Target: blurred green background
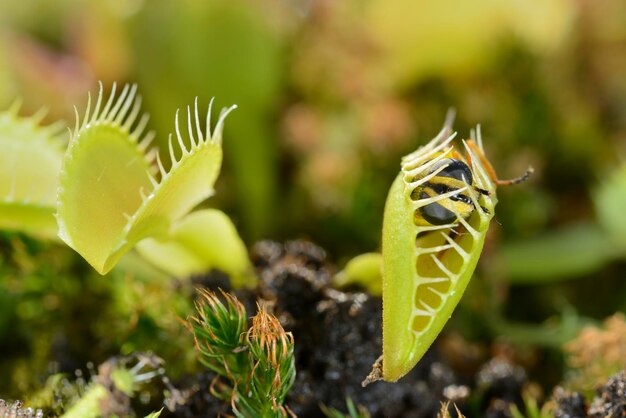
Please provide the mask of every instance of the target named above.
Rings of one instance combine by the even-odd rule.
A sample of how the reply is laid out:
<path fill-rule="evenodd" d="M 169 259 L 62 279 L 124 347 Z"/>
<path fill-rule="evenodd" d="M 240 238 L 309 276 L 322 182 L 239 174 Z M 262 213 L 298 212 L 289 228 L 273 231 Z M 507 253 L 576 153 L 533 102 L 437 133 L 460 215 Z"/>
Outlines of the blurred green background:
<path fill-rule="evenodd" d="M 74 105 L 83 110 L 88 91 L 96 92 L 98 79 L 108 88 L 114 82 L 137 82 L 160 145 L 174 129 L 174 112 L 198 97 L 205 104 L 215 95 L 218 106 L 239 105 L 226 124 L 224 168 L 210 204 L 230 214 L 248 246 L 260 239 L 308 238 L 324 247 L 339 266 L 358 253 L 378 250 L 385 195 L 399 168 L 399 158 L 437 134 L 449 106 L 458 109 L 455 127 L 463 138 L 480 122 L 487 153 L 501 178 L 516 177 L 532 164 L 536 172 L 528 183 L 500 191 L 496 216 L 477 273 L 451 325 L 468 338 L 505 338 L 513 342 L 556 348 L 573 337 L 581 325 L 626 309 L 626 3 L 619 0 L 476 0 L 468 3 L 451 0 L 208 0 L 0 0 L 0 110 L 21 97 L 23 115 L 48 107 L 47 121 L 74 123 Z M 80 367 L 90 354 L 149 348 L 178 324 L 138 297 L 150 287 L 159 303 L 181 304 L 178 313 L 185 314 L 188 302 L 169 300 L 167 279 L 129 283 L 120 271 L 107 281 L 95 275 L 67 249 L 5 232 L 0 249 L 0 352 L 5 353 L 4 368 L 25 383 L 10 394 L 33 388 L 26 376 L 51 346 L 84 354 L 62 368 Z M 68 329 L 86 312 L 98 319 L 83 329 Z M 57 340 L 59 335 L 85 335 L 81 341 Z"/>

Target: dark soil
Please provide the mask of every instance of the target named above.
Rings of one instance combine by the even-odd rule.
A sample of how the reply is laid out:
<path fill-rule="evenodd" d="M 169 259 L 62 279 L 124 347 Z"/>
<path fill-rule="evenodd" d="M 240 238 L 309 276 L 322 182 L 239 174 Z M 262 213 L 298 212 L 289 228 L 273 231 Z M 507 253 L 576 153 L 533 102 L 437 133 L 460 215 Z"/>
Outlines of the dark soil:
<path fill-rule="evenodd" d="M 597 395 L 590 406 L 589 413 L 589 418 L 603 418 L 607 417 L 616 418 L 622 418 L 626 417 L 626 371 L 623 371 L 610 378 L 606 384 L 599 389 Z"/>
<path fill-rule="evenodd" d="M 323 417 L 321 405 L 345 411 L 347 398 L 366 408 L 372 417 L 435 418 L 443 402 L 453 401 L 464 415 L 469 417 L 512 418 L 511 405 L 515 404 L 524 413 L 522 393 L 528 385 L 527 372 L 507 356 L 500 353 L 482 364 L 478 362 L 469 370 L 459 368 L 461 361 L 439 351 L 436 342 L 409 374 L 396 383 L 375 382 L 364 388 L 361 384 L 382 351 L 382 300 L 355 288 L 348 292 L 331 288 L 331 278 L 334 272 L 324 250 L 306 241 L 293 241 L 282 244 L 264 240 L 252 248 L 251 257 L 261 282 L 255 290 L 231 290 L 229 277 L 217 271 L 191 279 L 194 285 L 214 290 L 221 289 L 234 293 L 245 306 L 249 317 L 255 314 L 257 300 L 262 299 L 287 330 L 293 333 L 295 341 L 296 380 L 286 399 L 285 405 L 300 418 Z M 152 382 L 150 410 L 158 410 L 164 403 L 166 407 L 162 416 L 186 418 L 210 418 L 230 415 L 231 407 L 210 394 L 217 375 L 207 371 L 171 382 L 167 375 L 167 365 L 152 354 L 138 354 L 134 357 L 112 358 L 98 367 L 98 380 L 106 384 L 112 362 L 127 361 L 140 361 L 159 373 Z M 588 404 L 582 394 L 556 388 L 552 395 L 555 418 L 583 418 L 626 417 L 626 371 L 614 376 L 601 388 L 593 402 Z M 111 398 L 116 409 L 110 412 L 121 414 L 135 410 L 134 400 L 111 387 Z M 0 418 L 18 416 L 33 417 L 37 411 L 21 409 L 21 405 L 0 403 Z M 450 405 L 451 417 L 458 415 Z"/>
<path fill-rule="evenodd" d="M 264 240 L 252 247 L 251 256 L 261 282 L 256 292 L 234 292 L 252 313 L 257 298 L 266 299 L 287 331 L 292 332 L 295 338 L 296 380 L 286 400 L 286 405 L 300 418 L 323 416 L 319 405 L 324 405 L 345 411 L 347 398 L 366 408 L 373 417 L 391 417 L 424 418 L 437 416 L 441 403 L 451 399 L 458 405 L 463 413 L 471 416 L 466 400 L 477 383 L 460 378 L 434 347 L 429 350 L 413 371 L 396 383 L 376 382 L 364 388 L 361 384 L 382 352 L 382 300 L 357 290 L 346 292 L 333 289 L 330 284 L 333 271 L 324 250 L 306 241 L 294 241 L 283 244 Z M 521 389 L 527 379 L 524 370 L 499 359 L 486 364 L 478 375 L 483 410 L 492 411 L 498 405 L 507 412 L 511 402 L 521 403 Z M 204 417 L 214 416 L 216 401 L 206 393 L 213 375 L 207 372 L 195 386 L 196 391 L 187 404 L 177 409 L 176 416 L 185 417 L 195 416 Z M 196 279 L 196 283 L 212 289 L 220 288 L 230 290 L 226 278 L 218 273 Z M 206 402 L 206 412 L 199 406 Z M 508 416 L 489 413 L 489 416 Z"/>
<path fill-rule="evenodd" d="M 584 396 L 578 392 L 569 392 L 560 387 L 554 389 L 553 398 L 557 405 L 554 414 L 555 418 L 583 418 L 587 417 L 587 405 Z"/>

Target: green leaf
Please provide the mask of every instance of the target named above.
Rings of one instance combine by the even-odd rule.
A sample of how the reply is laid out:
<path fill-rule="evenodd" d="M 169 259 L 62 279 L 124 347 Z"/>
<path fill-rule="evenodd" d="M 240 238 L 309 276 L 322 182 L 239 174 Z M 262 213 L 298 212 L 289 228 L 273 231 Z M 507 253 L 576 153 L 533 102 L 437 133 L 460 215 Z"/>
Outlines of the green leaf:
<path fill-rule="evenodd" d="M 540 324 L 516 322 L 508 320 L 498 315 L 490 315 L 486 320 L 486 324 L 491 330 L 493 334 L 501 338 L 514 344 L 529 345 L 547 347 L 558 349 L 562 348 L 563 344 L 575 338 L 583 327 L 589 324 L 589 320 L 580 316 L 571 308 L 564 309 L 559 317 L 553 317 Z"/>
<path fill-rule="evenodd" d="M 14 106 L 6 112 L 0 112 L 0 228 L 22 231 L 41 238 L 55 238 L 57 229 L 54 214 L 58 184 L 57 180 L 63 158 L 62 145 L 59 135 L 60 125 L 40 126 L 44 113 L 40 112 L 34 116 L 25 118 L 17 116 L 18 107 Z"/>
<path fill-rule="evenodd" d="M 600 225 L 613 242 L 618 246 L 622 254 L 626 254 L 626 216 L 624 216 L 624 208 L 626 208 L 626 164 L 623 164 L 609 175 L 604 178 L 602 184 L 594 190 L 593 199 L 595 205 L 597 218 Z"/>
<path fill-rule="evenodd" d="M 353 401 L 349 396 L 346 400 L 346 403 L 348 412 L 345 414 L 337 409 L 329 407 L 320 403 L 320 408 L 325 416 L 328 418 L 370 418 L 371 416 L 365 407 L 361 405 L 355 406 Z"/>
<path fill-rule="evenodd" d="M 193 212 L 182 219 L 172 227 L 170 235 L 162 239 L 146 239 L 137 244 L 137 249 L 143 257 L 174 276 L 183 277 L 208 271 L 213 267 L 229 274 L 234 287 L 253 286 L 256 282 L 245 246 L 240 238 L 234 225 L 227 215 L 217 209 L 206 209 Z"/>
<path fill-rule="evenodd" d="M 510 283 L 521 284 L 539 284 L 580 277 L 597 270 L 615 258 L 620 252 L 620 247 L 615 244 L 603 229 L 594 223 L 578 223 L 546 234 L 535 238 L 508 244 L 503 248 L 502 254 L 507 278 Z"/>
<path fill-rule="evenodd" d="M 97 383 L 93 383 L 88 388 L 88 389 L 81 398 L 66 411 L 61 417 L 64 418 L 96 418 L 102 416 L 101 408 L 101 404 L 107 401 L 107 399 L 110 394 L 103 384 Z"/>
<path fill-rule="evenodd" d="M 523 399 L 525 408 L 526 416 L 521 412 L 517 405 L 511 404 L 510 408 L 510 412 L 513 418 L 551 418 L 555 416 L 553 409 L 554 405 L 547 403 L 540 409 L 538 405 L 536 400 L 528 394 L 523 394 Z"/>
<path fill-rule="evenodd" d="M 339 287 L 344 287 L 353 284 L 357 284 L 365 287 L 370 294 L 379 296 L 382 292 L 382 254 L 378 253 L 365 253 L 355 257 L 348 262 L 343 270 L 338 273 L 334 278 L 334 284 Z"/>
<path fill-rule="evenodd" d="M 113 383 L 116 389 L 121 391 L 129 397 L 132 397 L 135 391 L 135 382 L 136 376 L 132 371 L 127 369 L 123 367 L 118 367 L 113 369 L 110 376 Z"/>
<path fill-rule="evenodd" d="M 156 411 L 151 413 L 144 418 L 156 418 L 160 417 L 161 413 L 163 410 L 163 408 L 162 408 L 158 411 Z"/>
<path fill-rule="evenodd" d="M 92 116 L 90 116 L 90 100 L 81 126 L 77 123 L 64 159 L 57 204 L 57 217 L 60 238 L 80 254 L 101 274 L 107 273 L 117 262 L 122 255 L 144 238 L 167 236 L 173 224 L 185 215 L 195 206 L 213 193 L 213 184 L 220 170 L 222 157 L 221 134 L 225 117 L 233 108 L 223 110 L 213 133 L 210 129 L 210 107 L 204 135 L 200 128 L 197 101 L 193 112 L 188 108 L 187 122 L 189 137 L 186 145 L 181 134 L 176 116 L 176 144 L 169 138 L 170 169 L 166 171 L 158 153 L 146 152 L 153 135 L 141 136 L 148 118 L 146 114 L 135 124 L 140 108 L 140 99 L 135 100 L 136 86 L 126 86 L 115 101 L 115 87 L 102 111 L 102 87 Z M 159 181 L 153 175 L 154 171 L 159 171 Z"/>
<path fill-rule="evenodd" d="M 593 197 L 596 210 L 597 222 L 583 222 L 570 225 L 534 238 L 507 244 L 502 251 L 504 265 L 509 282 L 526 284 L 545 283 L 561 280 L 580 278 L 603 267 L 613 260 L 622 257 L 626 254 L 626 218 L 623 214 L 626 203 L 626 165 L 622 165 L 604 179 L 602 184 L 594 190 Z"/>

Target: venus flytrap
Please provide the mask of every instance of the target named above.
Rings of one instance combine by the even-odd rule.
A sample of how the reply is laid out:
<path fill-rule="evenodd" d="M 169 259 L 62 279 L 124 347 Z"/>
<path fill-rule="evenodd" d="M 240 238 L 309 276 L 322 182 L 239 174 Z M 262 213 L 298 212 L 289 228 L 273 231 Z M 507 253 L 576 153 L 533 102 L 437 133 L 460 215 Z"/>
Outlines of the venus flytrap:
<path fill-rule="evenodd" d="M 221 168 L 222 156 L 222 134 L 225 118 L 236 106 L 222 110 L 215 126 L 211 127 L 211 104 L 205 120 L 200 119 L 197 98 L 193 108 L 188 107 L 185 124 L 181 126 L 178 111 L 175 120 L 175 136 L 169 136 L 167 156 L 170 168 L 166 169 L 160 153 L 149 145 L 155 135 L 144 132 L 148 119 L 147 115 L 140 116 L 141 99 L 135 86 L 126 85 L 117 98 L 114 87 L 105 103 L 102 84 L 93 110 L 90 95 L 84 116 L 77 118 L 60 172 L 56 206 L 59 237 L 82 256 L 102 275 L 112 269 L 123 255 L 138 244 L 139 252 L 147 259 L 171 274 L 185 276 L 217 267 L 231 274 L 235 285 L 248 285 L 254 281 L 246 250 L 229 218 L 217 210 L 199 211 L 189 215 L 193 208 L 213 194 L 213 186 Z"/>
<path fill-rule="evenodd" d="M 30 117 L 18 117 L 19 104 L 15 103 L 9 110 L 0 113 L 0 228 L 25 232 L 36 237 L 49 239 L 56 236 L 57 228 L 54 216 L 56 202 L 57 178 L 62 162 L 63 154 L 62 123 L 57 123 L 47 126 L 40 125 L 46 113 L 41 111 Z"/>
<path fill-rule="evenodd" d="M 183 139 L 176 116 L 176 146 L 169 137 L 170 169 L 166 171 L 157 152 L 147 152 L 153 135 L 142 136 L 147 120 L 146 114 L 135 124 L 140 108 L 140 98 L 135 99 L 136 87 L 127 85 L 115 101 L 115 86 L 102 110 L 102 87 L 93 112 L 90 116 L 91 99 L 81 125 L 78 119 L 65 157 L 60 179 L 57 207 L 57 216 L 60 238 L 78 252 L 101 274 L 108 272 L 125 252 L 144 238 L 167 236 L 172 225 L 183 217 L 195 206 L 213 193 L 213 185 L 219 172 L 222 158 L 221 137 L 224 118 L 234 107 L 223 111 L 212 134 L 210 128 L 210 108 L 208 114 L 204 135 L 200 127 L 197 102 L 193 113 L 196 135 L 192 123 L 192 112 L 188 108 L 188 142 Z M 159 179 L 154 176 L 155 167 L 158 169 Z"/>
<path fill-rule="evenodd" d="M 363 384 L 378 380 L 396 381 L 410 371 L 428 349 L 452 314 L 468 284 L 478 262 L 497 201 L 496 186 L 519 183 L 530 175 L 532 168 L 520 178 L 504 181 L 498 180 L 484 153 L 480 129 L 471 133 L 475 140 L 461 141 L 466 155 L 459 153 L 453 142 L 455 135 L 451 128 L 453 114 L 449 114 L 443 129 L 433 140 L 402 159 L 401 169 L 389 192 L 384 212 L 382 245 L 383 297 L 383 354 Z"/>

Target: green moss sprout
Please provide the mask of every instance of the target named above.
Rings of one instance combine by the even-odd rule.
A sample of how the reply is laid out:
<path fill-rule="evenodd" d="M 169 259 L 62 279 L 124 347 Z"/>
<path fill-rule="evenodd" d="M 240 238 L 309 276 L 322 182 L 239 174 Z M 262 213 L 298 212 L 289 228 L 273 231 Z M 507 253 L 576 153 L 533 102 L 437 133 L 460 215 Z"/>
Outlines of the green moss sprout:
<path fill-rule="evenodd" d="M 289 417 L 289 410 L 282 404 L 295 379 L 294 344 L 293 336 L 284 330 L 277 319 L 266 311 L 265 307 L 260 304 L 249 328 L 245 308 L 235 297 L 225 292 L 221 292 L 221 300 L 216 293 L 200 290 L 200 299 L 196 306 L 197 316 L 190 319 L 188 325 L 194 336 L 201 361 L 205 366 L 218 374 L 213 386 L 213 394 L 219 398 L 230 402 L 235 416 L 242 418 L 265 417 Z"/>

